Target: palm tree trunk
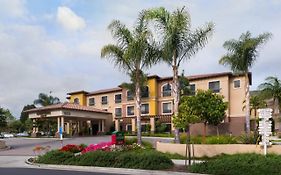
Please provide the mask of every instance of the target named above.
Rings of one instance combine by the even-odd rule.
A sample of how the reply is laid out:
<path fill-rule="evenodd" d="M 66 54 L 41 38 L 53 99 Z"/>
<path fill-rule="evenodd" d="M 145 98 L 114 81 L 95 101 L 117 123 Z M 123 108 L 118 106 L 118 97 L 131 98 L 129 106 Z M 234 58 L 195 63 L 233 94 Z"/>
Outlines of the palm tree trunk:
<path fill-rule="evenodd" d="M 219 137 L 219 128 L 217 124 L 216 129 L 217 133 L 217 137 Z"/>
<path fill-rule="evenodd" d="M 245 81 L 245 89 L 246 93 L 245 91 L 246 99 L 245 98 L 246 105 L 245 103 L 246 107 L 245 121 L 246 123 L 246 134 L 249 139 L 250 135 L 250 95 L 249 86 L 249 82 L 248 71 L 245 76 L 246 80 Z"/>
<path fill-rule="evenodd" d="M 139 70 L 137 70 L 136 73 L 136 84 L 135 88 L 136 102 L 136 110 L 137 126 L 137 140 L 138 144 L 142 145 L 141 134 L 141 105 L 140 94 L 141 96 L 140 91 L 140 77 Z"/>
<path fill-rule="evenodd" d="M 205 144 L 206 142 L 207 128 L 207 124 L 208 123 L 204 122 L 203 135 L 202 143 Z"/>
<path fill-rule="evenodd" d="M 175 118 L 178 114 L 179 104 L 180 95 L 179 88 L 178 69 L 178 66 L 175 65 L 177 64 L 174 64 L 173 69 L 173 93 L 174 103 L 173 108 Z M 175 128 L 175 143 L 180 143 L 179 129 L 177 128 Z"/>

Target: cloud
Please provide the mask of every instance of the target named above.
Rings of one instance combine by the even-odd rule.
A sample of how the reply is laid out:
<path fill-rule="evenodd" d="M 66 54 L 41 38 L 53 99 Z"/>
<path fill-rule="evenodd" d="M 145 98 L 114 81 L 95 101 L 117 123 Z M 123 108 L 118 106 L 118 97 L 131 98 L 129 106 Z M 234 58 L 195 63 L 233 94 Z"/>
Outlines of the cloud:
<path fill-rule="evenodd" d="M 57 15 L 57 20 L 60 25 L 67 30 L 71 31 L 75 31 L 83 29 L 86 27 L 86 23 L 84 19 L 73 12 L 70 8 L 63 6 L 59 7 L 58 6 Z"/>
<path fill-rule="evenodd" d="M 0 18 L 5 16 L 6 17 L 24 17 L 27 13 L 27 11 L 25 7 L 25 1 L 23 0 L 0 0 L 0 13 L 1 17 Z"/>

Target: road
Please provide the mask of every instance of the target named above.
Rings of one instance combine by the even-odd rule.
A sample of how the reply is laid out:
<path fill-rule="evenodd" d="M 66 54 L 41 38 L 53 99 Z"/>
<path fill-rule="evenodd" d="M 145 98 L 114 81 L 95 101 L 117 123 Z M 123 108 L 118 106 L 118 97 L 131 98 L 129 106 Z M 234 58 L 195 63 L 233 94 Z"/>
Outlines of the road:
<path fill-rule="evenodd" d="M 9 150 L 1 150 L 0 152 L 0 156 L 34 156 L 33 148 L 38 145 L 43 146 L 50 146 L 52 150 L 53 149 L 57 149 L 61 147 L 61 141 L 56 138 L 11 138 L 7 139 L 4 139 L 6 143 L 6 145 L 10 146 L 12 148 Z M 97 136 L 93 137 L 84 137 L 68 138 L 64 139 L 63 144 L 63 145 L 70 144 L 79 144 L 83 143 L 88 145 L 91 144 L 96 144 L 102 142 L 106 142 L 111 140 L 111 136 Z"/>
<path fill-rule="evenodd" d="M 30 168 L 0 168 L 0 174 L 3 175 L 39 175 L 37 174 L 44 175 L 111 175 L 113 174 L 106 173 L 88 172 L 72 171 L 58 170 L 40 169 L 34 168 L 36 169 Z"/>

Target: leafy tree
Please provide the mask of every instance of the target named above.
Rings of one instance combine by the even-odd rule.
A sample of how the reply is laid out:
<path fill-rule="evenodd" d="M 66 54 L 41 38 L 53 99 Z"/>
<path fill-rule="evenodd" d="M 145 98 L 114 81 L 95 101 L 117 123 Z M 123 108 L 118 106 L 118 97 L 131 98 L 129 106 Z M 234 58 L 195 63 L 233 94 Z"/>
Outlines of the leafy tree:
<path fill-rule="evenodd" d="M 7 126 L 7 121 L 6 120 L 7 118 L 5 114 L 5 109 L 4 109 L 0 107 L 0 132 L 4 131 L 4 130 Z"/>
<path fill-rule="evenodd" d="M 250 135 L 250 96 L 249 85 L 250 85 L 248 76 L 250 68 L 252 68 L 253 64 L 255 63 L 256 59 L 258 56 L 258 50 L 261 45 L 267 41 L 271 37 L 271 33 L 265 33 L 261 34 L 256 37 L 252 37 L 251 33 L 248 30 L 247 32 L 242 34 L 239 38 L 238 40 L 232 39 L 225 42 L 223 46 L 227 51 L 227 54 L 222 57 L 219 61 L 220 64 L 230 66 L 231 70 L 236 74 L 244 74 L 246 78 L 245 88 L 246 102 L 246 133 L 249 138 Z"/>
<path fill-rule="evenodd" d="M 23 107 L 20 118 L 20 120 L 22 123 L 26 123 L 25 122 L 28 118 L 28 113 L 24 112 L 25 111 L 31 109 L 36 108 L 34 104 L 28 105 L 30 104 L 26 105 Z"/>
<path fill-rule="evenodd" d="M 24 127 L 23 123 L 19 120 L 15 120 L 11 122 L 10 122 L 8 126 L 9 131 L 14 133 L 19 132 L 23 132 L 24 128 Z"/>
<path fill-rule="evenodd" d="M 121 70 L 127 73 L 130 77 L 134 88 L 136 104 L 137 132 L 138 144 L 141 144 L 141 87 L 143 86 L 142 81 L 146 75 L 143 72 L 143 70 L 150 67 L 156 63 L 157 57 L 157 53 L 155 49 L 154 44 L 151 37 L 151 32 L 148 30 L 147 23 L 144 19 L 144 15 L 145 11 L 142 11 L 139 15 L 136 24 L 131 31 L 123 24 L 118 20 L 114 20 L 108 27 L 111 31 L 113 37 L 116 41 L 116 44 L 109 44 L 103 47 L 101 51 L 101 57 L 109 59 Z"/>
<path fill-rule="evenodd" d="M 58 104 L 60 103 L 60 99 L 57 97 L 53 97 L 53 96 L 42 93 L 41 92 L 38 96 L 38 99 L 34 100 L 34 105 L 37 105 L 46 106 L 54 104 Z"/>
<path fill-rule="evenodd" d="M 178 114 L 179 103 L 180 99 L 179 79 L 178 70 L 181 63 L 186 60 L 190 58 L 197 53 L 200 49 L 204 47 L 207 42 L 209 37 L 213 30 L 214 26 L 212 23 L 208 23 L 203 27 L 199 28 L 194 31 L 191 30 L 191 20 L 190 16 L 185 7 L 176 10 L 172 12 L 167 11 L 165 8 L 161 7 L 159 8 L 151 9 L 146 12 L 146 18 L 154 23 L 156 27 L 157 37 L 160 41 L 160 51 L 161 59 L 165 62 L 172 67 L 173 72 L 172 93 L 173 91 L 174 102 L 173 109 L 175 118 Z M 179 131 L 176 127 L 175 132 L 175 142 L 179 144 Z"/>

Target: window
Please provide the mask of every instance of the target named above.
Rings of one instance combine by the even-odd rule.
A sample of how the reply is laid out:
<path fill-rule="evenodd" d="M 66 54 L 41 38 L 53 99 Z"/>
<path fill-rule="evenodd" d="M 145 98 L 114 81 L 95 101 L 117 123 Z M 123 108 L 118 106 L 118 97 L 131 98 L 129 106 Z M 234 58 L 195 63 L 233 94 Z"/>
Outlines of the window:
<path fill-rule="evenodd" d="M 122 99 L 122 94 L 116 94 L 115 97 L 115 103 L 121 103 Z"/>
<path fill-rule="evenodd" d="M 95 104 L 95 98 L 89 98 L 89 106 L 94 106 Z"/>
<path fill-rule="evenodd" d="M 172 103 L 170 102 L 166 102 L 162 103 L 162 113 L 165 114 L 171 114 L 172 112 Z"/>
<path fill-rule="evenodd" d="M 234 80 L 234 88 L 240 88 L 240 80 Z"/>
<path fill-rule="evenodd" d="M 74 104 L 80 104 L 79 99 L 77 98 L 74 99 Z"/>
<path fill-rule="evenodd" d="M 128 90 L 127 93 L 127 101 L 133 100 L 134 98 L 133 97 L 133 93 L 132 92 Z"/>
<path fill-rule="evenodd" d="M 171 96 L 171 85 L 168 83 L 166 84 L 162 87 L 162 95 L 163 97 L 170 96 Z"/>
<path fill-rule="evenodd" d="M 122 113 L 122 108 L 115 108 L 115 116 L 117 117 L 121 117 Z"/>
<path fill-rule="evenodd" d="M 127 106 L 127 116 L 130 116 L 134 115 L 134 106 Z"/>
<path fill-rule="evenodd" d="M 191 96 L 195 95 L 196 91 L 196 87 L 195 84 L 190 84 L 190 95 L 193 95 Z"/>
<path fill-rule="evenodd" d="M 146 86 L 142 88 L 141 91 L 141 97 L 144 98 L 148 98 L 149 96 L 149 90 L 148 86 Z"/>
<path fill-rule="evenodd" d="M 215 93 L 219 93 L 220 91 L 220 81 L 212 81 L 214 82 L 209 82 L 209 89 L 213 91 Z"/>
<path fill-rule="evenodd" d="M 107 98 L 107 96 L 102 96 L 102 105 L 104 105 L 108 103 Z"/>
<path fill-rule="evenodd" d="M 142 104 L 141 107 L 141 114 L 149 114 L 149 104 Z"/>

